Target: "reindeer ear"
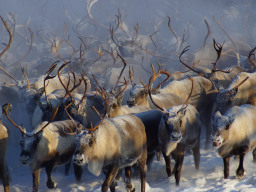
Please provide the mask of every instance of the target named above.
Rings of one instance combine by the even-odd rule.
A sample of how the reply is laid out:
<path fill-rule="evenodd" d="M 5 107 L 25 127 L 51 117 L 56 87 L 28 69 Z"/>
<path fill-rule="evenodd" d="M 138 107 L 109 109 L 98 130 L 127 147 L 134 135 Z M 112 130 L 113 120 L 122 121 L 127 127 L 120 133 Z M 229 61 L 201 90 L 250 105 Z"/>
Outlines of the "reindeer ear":
<path fill-rule="evenodd" d="M 183 110 L 178 111 L 177 115 L 181 118 L 184 116 L 185 116 L 187 110 L 185 109 Z"/>
<path fill-rule="evenodd" d="M 235 97 L 238 91 L 238 88 L 234 88 L 236 89 L 232 90 L 232 97 Z"/>
<path fill-rule="evenodd" d="M 37 133 L 36 134 L 36 138 L 37 144 L 41 139 L 43 134 L 43 130 L 42 130 Z"/>
<path fill-rule="evenodd" d="M 124 94 L 122 94 L 118 97 L 117 102 L 117 103 L 119 106 L 122 105 L 122 101 L 123 101 Z"/>
<path fill-rule="evenodd" d="M 35 93 L 34 99 L 37 101 L 39 101 L 44 92 L 44 88 L 43 87 L 41 88 L 37 90 L 36 91 L 36 95 Z"/>
<path fill-rule="evenodd" d="M 152 94 L 158 94 L 160 91 L 160 87 L 153 89 Z"/>
<path fill-rule="evenodd" d="M 45 111 L 47 107 L 47 104 L 44 103 L 40 101 L 39 100 L 38 105 L 42 111 Z"/>

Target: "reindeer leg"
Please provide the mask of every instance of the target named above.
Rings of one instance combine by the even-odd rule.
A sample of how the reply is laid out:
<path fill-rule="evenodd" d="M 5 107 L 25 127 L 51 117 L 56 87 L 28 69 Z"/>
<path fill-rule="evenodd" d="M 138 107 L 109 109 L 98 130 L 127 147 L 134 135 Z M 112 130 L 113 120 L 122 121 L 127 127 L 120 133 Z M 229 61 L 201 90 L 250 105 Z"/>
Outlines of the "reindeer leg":
<path fill-rule="evenodd" d="M 68 176 L 69 171 L 71 163 L 71 161 L 69 161 L 69 162 L 65 164 L 65 175 Z"/>
<path fill-rule="evenodd" d="M 39 170 L 34 171 L 34 173 L 32 173 L 33 181 L 33 192 L 38 192 L 40 179 L 40 175 L 41 169 L 37 169 Z"/>
<path fill-rule="evenodd" d="M 0 179 L 2 180 L 4 188 L 4 192 L 10 192 L 9 180 L 10 180 L 6 165 L 4 164 L 6 163 L 2 163 L 1 165 L 0 163 Z"/>
<path fill-rule="evenodd" d="M 76 176 L 76 181 L 79 182 L 81 181 L 81 178 L 83 171 L 82 167 L 74 163 L 73 163 L 75 178 Z"/>
<path fill-rule="evenodd" d="M 226 180 L 229 176 L 229 165 L 230 157 L 225 157 L 223 158 L 224 168 L 224 177 Z"/>
<path fill-rule="evenodd" d="M 243 178 L 243 176 L 244 178 L 246 174 L 243 166 L 244 157 L 246 153 L 247 153 L 249 149 L 248 146 L 243 146 L 243 148 L 242 146 L 240 150 L 239 161 L 239 165 L 237 171 L 236 169 L 236 174 L 239 179 Z"/>
<path fill-rule="evenodd" d="M 166 165 L 166 170 L 168 177 L 171 177 L 172 173 L 171 166 L 171 160 L 170 155 L 168 156 L 163 152 L 162 152 Z"/>
<path fill-rule="evenodd" d="M 55 166 L 55 161 L 51 161 L 46 167 L 46 172 L 48 179 L 47 178 L 47 183 L 46 183 L 48 188 L 51 189 L 53 189 L 57 187 L 57 183 L 53 180 L 51 175 L 53 170 Z"/>
<path fill-rule="evenodd" d="M 182 166 L 184 158 L 185 152 L 185 150 L 180 150 L 182 151 L 177 151 L 175 160 L 176 162 L 175 161 L 175 165 L 174 169 L 175 173 L 176 186 L 179 186 L 180 179 Z"/>
<path fill-rule="evenodd" d="M 125 167 L 125 180 L 127 192 L 135 192 L 135 188 L 133 182 L 131 180 L 131 167 L 129 166 L 130 167 Z"/>
<path fill-rule="evenodd" d="M 193 150 L 193 154 L 195 166 L 196 169 L 199 170 L 200 160 L 200 143 L 199 139 L 197 143 L 194 147 Z"/>
<path fill-rule="evenodd" d="M 147 166 L 146 168 L 147 153 L 147 149 L 144 149 L 143 153 L 141 157 L 138 161 L 139 166 L 140 170 L 141 184 L 141 192 L 145 192 L 146 184 L 146 174 Z"/>
<path fill-rule="evenodd" d="M 161 154 L 162 152 L 161 147 L 157 147 L 156 152 L 157 161 L 160 161 L 161 159 Z"/>
<path fill-rule="evenodd" d="M 103 192 L 107 192 L 109 187 L 110 187 L 110 191 L 113 192 L 115 192 L 115 186 L 114 182 L 113 182 L 119 170 L 119 166 L 117 165 L 110 165 L 108 168 L 106 175 L 106 177 L 102 185 L 101 191 Z M 111 188 L 110 186 L 111 184 Z"/>
<path fill-rule="evenodd" d="M 256 163 L 256 148 L 254 148 L 252 152 L 253 158 L 253 163 Z"/>
<path fill-rule="evenodd" d="M 147 162 L 146 162 L 148 170 L 150 170 L 152 164 L 155 154 L 156 153 L 148 153 L 147 156 Z"/>

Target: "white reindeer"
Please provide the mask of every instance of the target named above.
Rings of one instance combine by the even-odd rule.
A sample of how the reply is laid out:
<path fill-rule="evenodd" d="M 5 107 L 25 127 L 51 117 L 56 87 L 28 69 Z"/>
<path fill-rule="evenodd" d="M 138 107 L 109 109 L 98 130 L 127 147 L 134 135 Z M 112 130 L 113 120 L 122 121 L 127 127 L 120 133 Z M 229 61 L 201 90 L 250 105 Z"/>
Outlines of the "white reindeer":
<path fill-rule="evenodd" d="M 223 158 L 224 168 L 224 177 L 226 180 L 229 176 L 229 163 L 231 156 L 236 155 L 234 156 L 239 156 L 239 165 L 237 171 L 236 169 L 236 174 L 238 178 L 243 178 L 245 175 L 245 171 L 243 165 L 244 157 L 248 151 L 256 146 L 256 125 L 255 127 L 256 117 L 255 115 L 256 111 L 256 107 L 252 105 L 247 104 L 239 106 L 235 106 L 229 109 L 223 114 L 218 111 L 214 114 L 212 123 L 213 125 L 213 130 L 212 137 L 213 145 L 217 148 L 219 156 Z"/>
<path fill-rule="evenodd" d="M 77 137 L 77 147 L 73 158 L 75 163 L 80 166 L 87 164 L 90 172 L 97 176 L 105 169 L 106 177 L 102 185 L 101 191 L 107 192 L 109 187 L 112 192 L 115 191 L 115 182 L 113 182 L 120 168 L 129 167 L 138 162 L 140 170 L 141 184 L 141 191 L 145 192 L 146 169 L 147 149 L 146 134 L 144 125 L 140 119 L 133 115 L 125 115 L 112 118 L 105 118 L 107 110 L 105 110 L 103 116 L 97 126 L 91 128 L 81 132 Z M 127 168 L 126 177 L 128 179 L 126 187 L 132 190 L 135 188 L 131 184 L 130 177 L 130 169 Z M 103 97 L 106 105 L 106 109 L 108 104 L 106 100 L 106 96 L 104 93 L 103 88 L 100 87 L 101 94 Z"/>

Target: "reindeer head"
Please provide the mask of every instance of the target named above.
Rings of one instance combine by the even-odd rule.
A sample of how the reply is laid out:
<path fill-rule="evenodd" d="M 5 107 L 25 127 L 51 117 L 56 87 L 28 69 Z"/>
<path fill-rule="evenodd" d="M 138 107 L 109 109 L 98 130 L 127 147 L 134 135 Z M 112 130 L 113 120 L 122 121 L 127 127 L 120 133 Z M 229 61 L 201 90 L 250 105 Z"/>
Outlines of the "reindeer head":
<path fill-rule="evenodd" d="M 142 101 L 143 102 L 146 98 L 147 100 L 148 90 L 141 85 L 133 85 L 132 90 L 131 88 L 130 96 L 127 101 L 127 105 L 130 107 L 132 106 L 141 105 Z"/>
<path fill-rule="evenodd" d="M 85 130 L 81 131 L 76 137 L 76 150 L 73 156 L 73 160 L 77 165 L 82 166 L 84 165 L 94 157 L 96 140 L 97 136 L 98 131 L 99 133 L 100 126 L 103 122 L 103 121 L 107 114 L 107 111 L 109 103 L 107 101 L 107 96 L 104 89 L 101 87 L 95 77 L 94 75 L 93 77 L 96 83 L 100 89 L 96 89 L 101 95 L 105 103 L 105 109 L 104 114 L 100 118 L 101 120 L 94 128 L 91 122 L 91 128 L 88 128 L 84 127 Z"/>
<path fill-rule="evenodd" d="M 229 129 L 231 123 L 229 117 L 221 115 L 221 114 L 218 110 L 214 115 L 213 117 L 212 124 L 213 129 L 212 134 L 212 138 L 213 146 L 218 147 L 220 147 L 225 141 L 228 137 L 228 133 Z"/>
<path fill-rule="evenodd" d="M 237 95 L 239 86 L 240 86 L 250 77 L 248 76 L 243 80 L 240 83 L 234 87 L 230 89 L 221 89 L 217 95 L 216 100 L 217 106 L 217 110 L 223 113 L 228 109 L 234 105 L 233 102 L 235 101 L 236 95 Z M 234 79 L 237 81 L 238 79 L 239 78 Z"/>
<path fill-rule="evenodd" d="M 108 107 L 107 112 L 108 117 L 112 118 L 118 116 L 120 111 L 120 109 L 122 106 L 122 101 L 124 96 L 123 92 L 125 91 L 127 87 L 129 82 L 124 78 L 125 82 L 124 85 L 118 86 L 117 85 L 115 89 L 112 89 L 109 95 L 109 103 Z"/>
<path fill-rule="evenodd" d="M 166 128 L 168 129 L 169 135 L 169 141 L 175 143 L 177 143 L 181 141 L 182 137 L 181 127 L 184 120 L 183 119 L 186 113 L 186 107 L 182 108 L 181 104 L 180 106 L 176 106 L 169 108 L 165 114 L 164 113 L 163 118 L 165 122 Z"/>
<path fill-rule="evenodd" d="M 8 103 L 8 104 L 3 105 L 2 110 L 4 111 L 3 112 L 11 123 L 20 130 L 22 137 L 21 141 L 20 142 L 21 151 L 20 156 L 20 162 L 25 165 L 28 165 L 34 157 L 37 146 L 40 141 L 42 137 L 43 129 L 45 128 L 52 122 L 56 115 L 58 110 L 55 110 L 51 119 L 49 122 L 44 122 L 39 125 L 35 130 L 31 132 L 27 132 L 26 129 L 18 125 L 14 122 L 12 120 L 9 116 L 10 110 L 11 112 L 12 105 Z"/>
<path fill-rule="evenodd" d="M 152 76 L 149 81 L 149 83 L 145 85 L 141 80 L 142 85 L 133 85 L 132 90 L 131 88 L 130 96 L 128 99 L 127 103 L 129 107 L 137 105 L 142 105 L 147 99 L 148 93 L 149 95 L 149 89 L 153 94 L 157 93 L 161 85 L 167 81 L 170 75 L 167 71 L 162 71 L 159 63 L 158 62 L 159 68 L 158 73 L 156 73 L 154 67 L 152 63 L 151 64 L 152 72 L 153 72 Z M 152 89 L 151 85 L 157 78 L 160 74 L 163 74 L 167 76 L 163 81 L 159 83 L 153 88 Z"/>
<path fill-rule="evenodd" d="M 77 134 L 75 139 L 76 143 L 76 150 L 73 156 L 73 162 L 80 166 L 84 166 L 93 156 L 95 139 L 94 132 L 84 131 L 82 131 L 78 134 Z"/>

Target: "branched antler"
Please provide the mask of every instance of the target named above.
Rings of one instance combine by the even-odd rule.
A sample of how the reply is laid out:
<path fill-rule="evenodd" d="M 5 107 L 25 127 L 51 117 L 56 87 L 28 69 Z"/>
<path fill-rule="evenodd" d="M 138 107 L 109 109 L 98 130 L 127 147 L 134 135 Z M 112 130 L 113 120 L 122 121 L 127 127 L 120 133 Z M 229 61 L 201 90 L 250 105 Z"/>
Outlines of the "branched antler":
<path fill-rule="evenodd" d="M 248 58 L 250 62 L 253 66 L 255 68 L 256 68 L 256 64 L 255 53 L 256 47 L 250 51 L 248 57 Z M 253 59 L 251 58 L 254 57 Z"/>
<path fill-rule="evenodd" d="M 13 36 L 9 27 L 6 22 L 1 15 L 0 18 L 2 21 L 5 27 L 8 32 L 9 36 L 9 40 L 8 44 L 4 50 L 0 53 L 0 59 L 4 53 L 9 49 L 13 40 Z"/>

